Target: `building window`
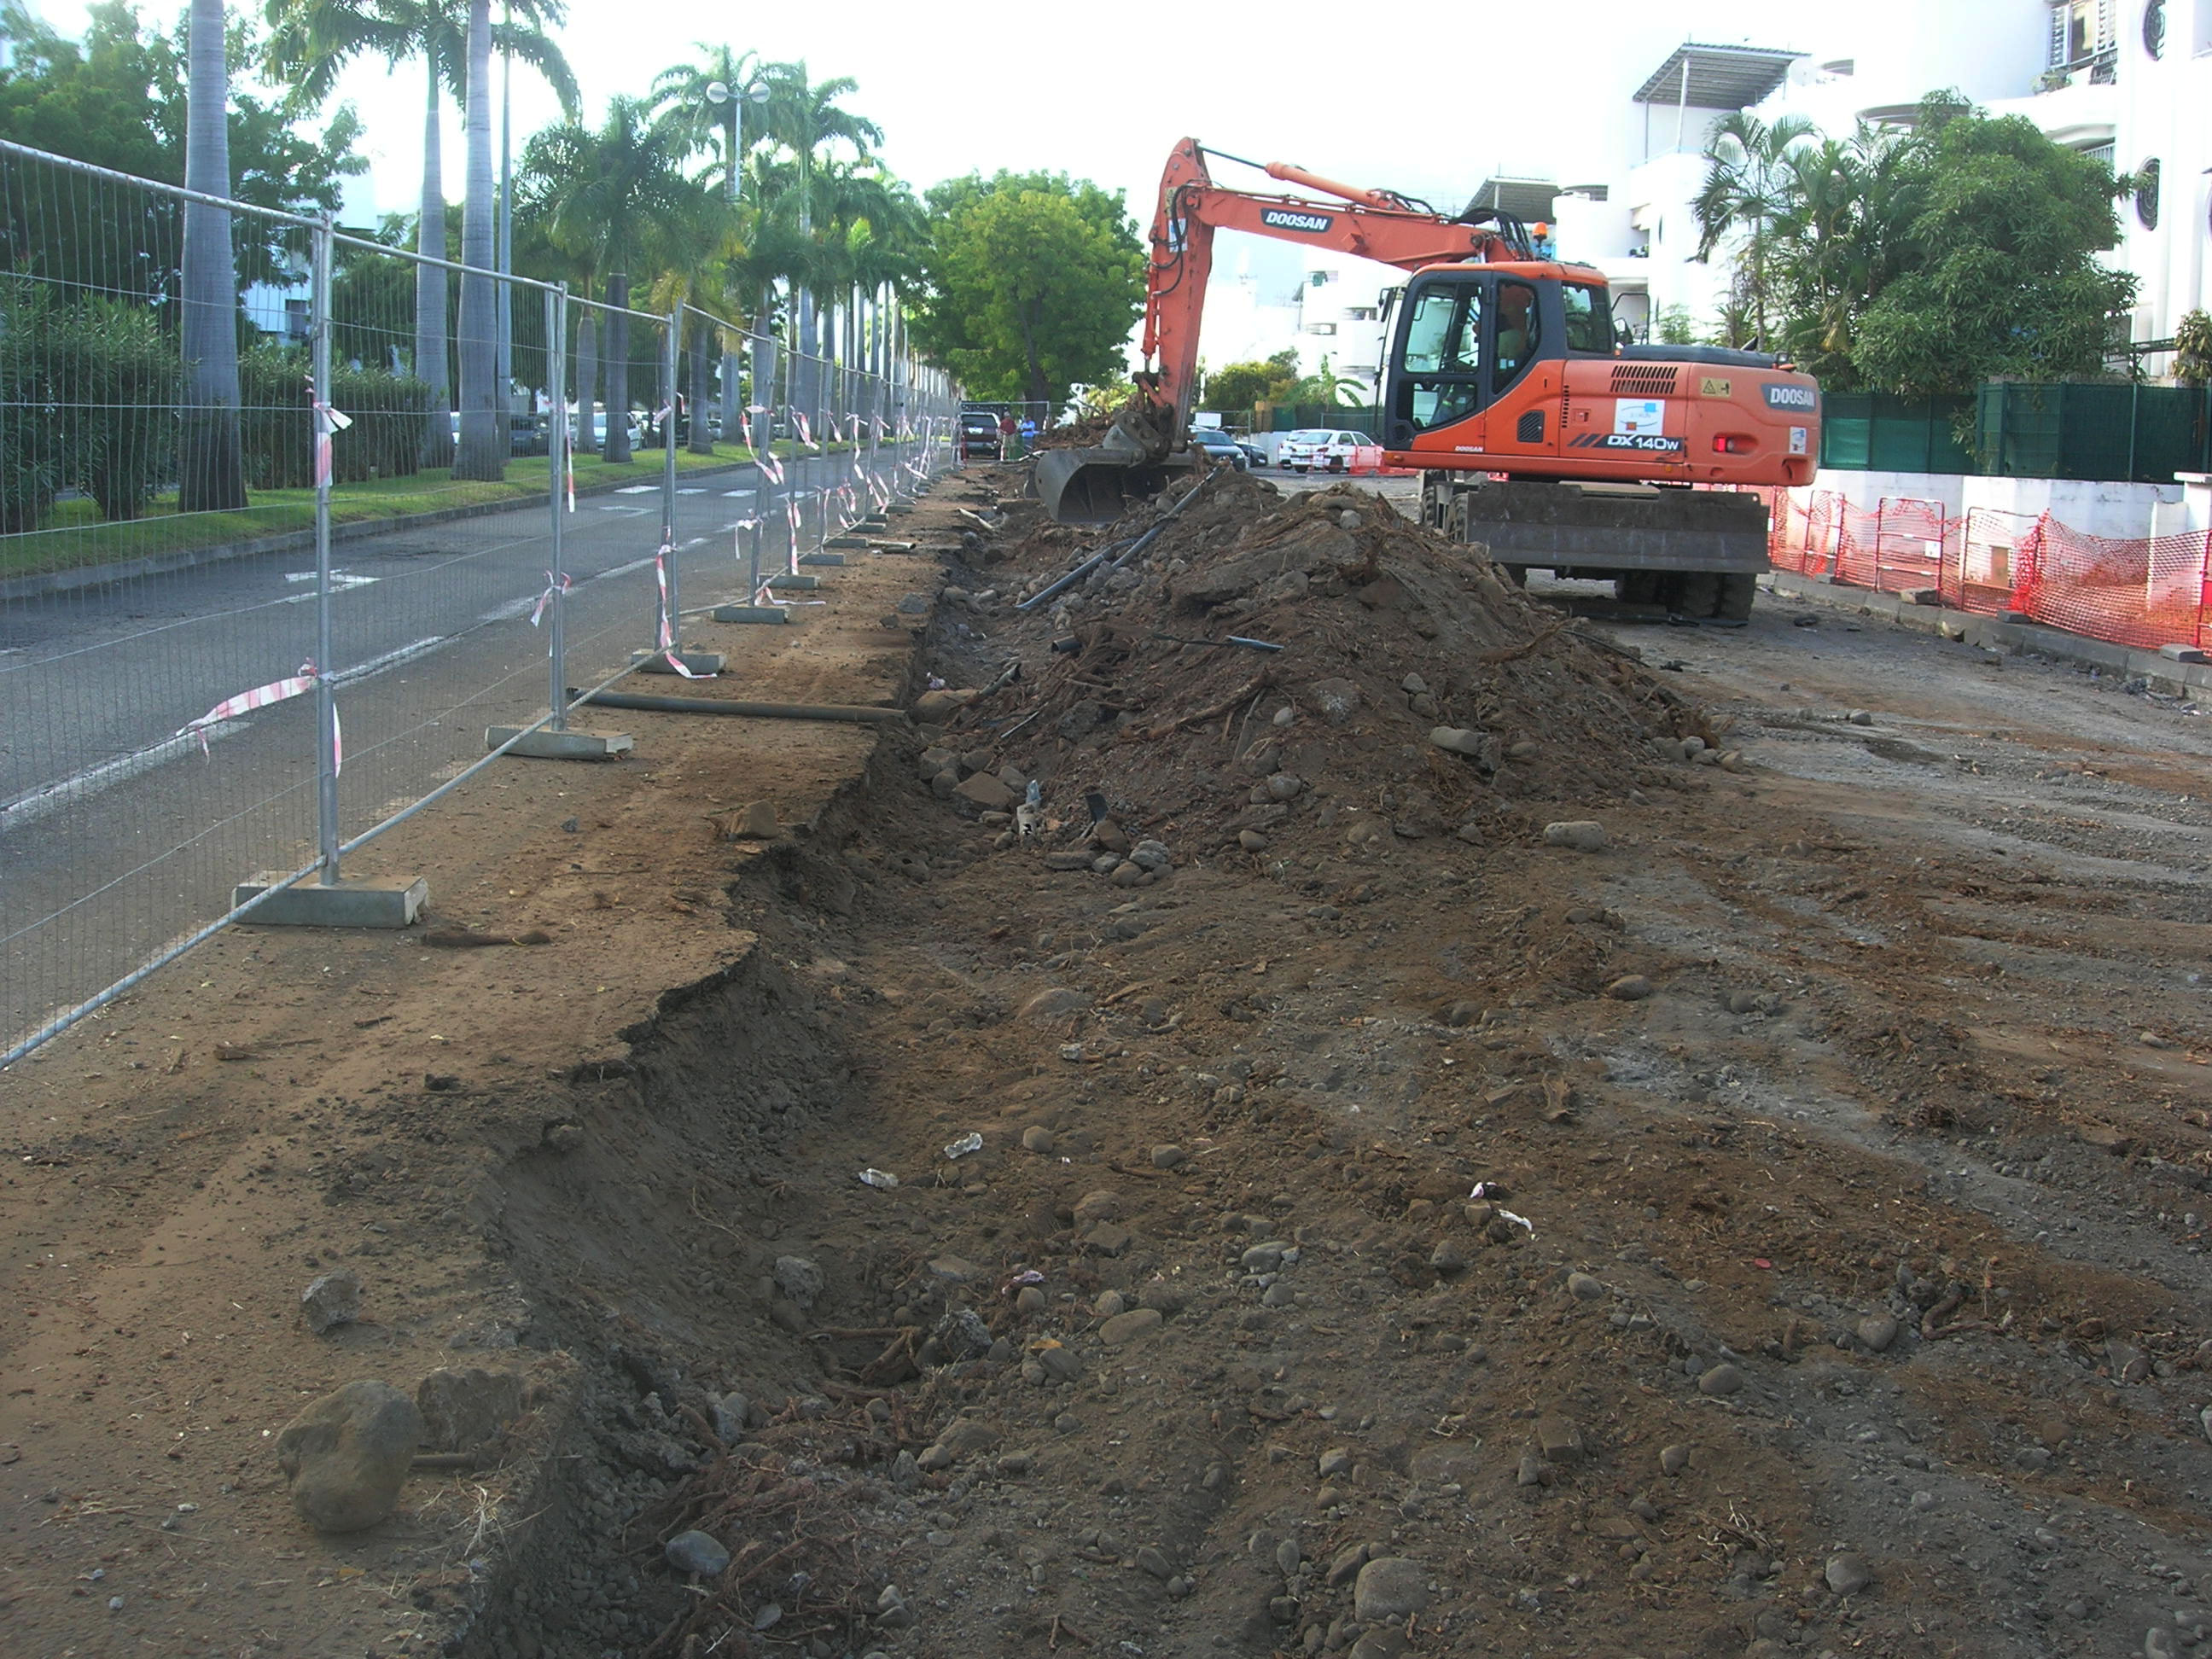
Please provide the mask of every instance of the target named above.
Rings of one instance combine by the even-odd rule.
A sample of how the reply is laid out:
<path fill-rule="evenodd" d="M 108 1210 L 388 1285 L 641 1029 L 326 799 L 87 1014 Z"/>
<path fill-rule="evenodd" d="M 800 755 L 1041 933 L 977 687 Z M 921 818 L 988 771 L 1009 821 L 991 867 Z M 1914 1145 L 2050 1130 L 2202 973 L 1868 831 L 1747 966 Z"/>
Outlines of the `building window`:
<path fill-rule="evenodd" d="M 307 340 L 312 337 L 313 329 L 309 300 L 302 299 L 288 299 L 284 301 L 287 338 L 295 342 Z"/>
<path fill-rule="evenodd" d="M 1307 325 L 1305 331 L 1310 334 L 1319 336 L 1334 336 L 1338 330 L 1335 322 L 1318 322 Z"/>
<path fill-rule="evenodd" d="M 2157 59 L 2162 57 L 2166 37 L 2165 0 L 2146 0 L 2142 17 L 2142 35 L 2145 51 L 2151 58 Z"/>
<path fill-rule="evenodd" d="M 2116 0 L 2057 0 L 2051 10 L 2051 68 L 2063 69 L 2085 64 L 2111 52 L 2116 41 L 2112 13 Z"/>
<path fill-rule="evenodd" d="M 2135 210 L 2139 222 L 2144 228 L 2153 230 L 2158 227 L 2160 174 L 2160 161 L 2155 156 L 2144 161 L 2138 171 L 2135 190 Z"/>
<path fill-rule="evenodd" d="M 2112 143 L 2108 143 L 2086 149 L 2081 152 L 2087 159 L 2100 163 L 2109 171 L 2113 170 L 2115 164 L 2115 149 Z"/>

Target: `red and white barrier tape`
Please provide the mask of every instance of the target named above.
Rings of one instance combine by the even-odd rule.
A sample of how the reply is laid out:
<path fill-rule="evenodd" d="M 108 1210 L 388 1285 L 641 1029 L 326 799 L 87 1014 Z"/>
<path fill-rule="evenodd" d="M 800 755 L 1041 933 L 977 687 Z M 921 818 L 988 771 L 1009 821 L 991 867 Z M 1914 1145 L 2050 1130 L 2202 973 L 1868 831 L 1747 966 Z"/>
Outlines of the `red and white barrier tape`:
<path fill-rule="evenodd" d="M 763 451 L 756 456 L 755 464 L 764 479 L 773 484 L 781 484 L 785 479 L 785 470 L 772 451 Z"/>
<path fill-rule="evenodd" d="M 255 711 L 306 694 L 316 688 L 320 677 L 312 660 L 303 663 L 295 675 L 253 688 L 220 702 L 206 714 L 178 730 L 176 737 L 197 737 L 204 756 L 209 755 L 208 730 L 215 726 Z M 342 771 L 343 742 L 333 707 L 333 772 Z"/>
<path fill-rule="evenodd" d="M 683 660 L 676 641 L 671 613 L 666 562 L 673 549 L 665 541 L 653 558 L 659 598 L 657 649 L 673 672 L 688 680 L 710 677 L 694 673 Z"/>
<path fill-rule="evenodd" d="M 572 586 L 571 580 L 565 572 L 557 577 L 550 571 L 545 573 L 548 585 L 539 597 L 529 617 L 530 625 L 536 627 L 539 625 L 544 613 L 558 595 L 567 594 Z"/>
<path fill-rule="evenodd" d="M 332 482 L 333 470 L 332 436 L 336 432 L 351 427 L 351 419 L 321 398 L 312 377 L 307 378 L 307 387 L 316 420 L 314 465 L 316 488 L 328 488 Z"/>
<path fill-rule="evenodd" d="M 821 447 L 814 441 L 808 421 L 804 414 L 794 410 L 793 414 L 793 419 L 801 442 L 806 447 L 817 449 Z"/>

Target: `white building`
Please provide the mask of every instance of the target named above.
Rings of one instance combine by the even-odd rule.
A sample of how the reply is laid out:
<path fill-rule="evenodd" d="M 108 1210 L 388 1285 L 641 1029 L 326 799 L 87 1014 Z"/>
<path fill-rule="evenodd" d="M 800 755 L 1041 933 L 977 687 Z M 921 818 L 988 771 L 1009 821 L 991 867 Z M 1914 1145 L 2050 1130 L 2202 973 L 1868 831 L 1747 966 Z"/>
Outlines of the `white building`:
<path fill-rule="evenodd" d="M 1714 127 L 1736 108 L 1749 108 L 1765 123 L 1800 113 L 1828 135 L 1847 136 L 1859 122 L 1906 122 L 1927 93 L 1952 88 L 1996 114 L 2024 114 L 2055 141 L 2153 181 L 2121 206 L 2122 243 L 2109 257 L 2140 280 L 2130 336 L 2137 343 L 2169 340 L 2182 313 L 2207 304 L 2205 245 L 2212 223 L 2212 0 L 1974 0 L 1885 15 L 1878 29 L 1839 18 L 1828 53 L 1688 43 L 1667 58 L 1633 94 L 1620 173 L 1595 185 L 1565 184 L 1557 212 L 1560 257 L 1597 264 L 1614 284 L 1616 313 L 1641 335 L 1669 307 L 1680 307 L 1701 337 L 1713 326 L 1729 286 L 1726 257 L 1696 262 L 1698 229 L 1691 204 L 1707 170 L 1705 153 Z"/>

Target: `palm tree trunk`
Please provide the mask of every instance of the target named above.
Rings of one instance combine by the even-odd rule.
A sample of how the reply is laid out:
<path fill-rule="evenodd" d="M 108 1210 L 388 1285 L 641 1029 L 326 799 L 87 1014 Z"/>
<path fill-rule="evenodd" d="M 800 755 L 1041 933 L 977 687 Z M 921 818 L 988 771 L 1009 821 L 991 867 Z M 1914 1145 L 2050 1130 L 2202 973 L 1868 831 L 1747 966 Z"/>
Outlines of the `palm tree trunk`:
<path fill-rule="evenodd" d="M 744 399 L 742 389 L 742 360 L 737 354 L 726 351 L 722 354 L 720 395 L 722 434 L 726 442 L 738 442 L 744 428 Z"/>
<path fill-rule="evenodd" d="M 629 278 L 626 272 L 617 271 L 608 277 L 607 304 L 615 308 L 608 318 L 605 332 L 606 435 L 603 458 L 611 464 L 628 464 L 633 459 L 628 429 L 629 347 L 628 319 Z"/>
<path fill-rule="evenodd" d="M 597 313 L 590 307 L 583 307 L 577 329 L 575 392 L 578 410 L 577 449 L 583 453 L 598 454 L 600 444 L 594 426 L 594 405 L 598 401 L 599 372 Z"/>
<path fill-rule="evenodd" d="M 489 0 L 471 0 L 465 106 L 466 189 L 463 225 L 463 264 L 473 268 L 463 275 L 459 353 L 462 431 L 453 477 L 483 481 L 502 481 L 509 444 L 495 388 L 497 361 L 496 284 L 489 273 L 495 258 L 494 184 L 490 125 L 491 92 Z"/>
<path fill-rule="evenodd" d="M 690 374 L 690 393 L 689 409 L 689 450 L 695 454 L 706 455 L 713 453 L 714 443 L 708 420 L 712 390 L 708 377 L 710 327 L 702 318 L 694 322 Z"/>
<path fill-rule="evenodd" d="M 184 208 L 181 258 L 181 344 L 186 377 L 185 416 L 179 461 L 180 507 L 185 512 L 231 510 L 246 506 L 240 438 L 236 281 L 229 213 L 222 209 L 191 203 Z M 232 192 L 228 147 L 228 77 L 222 0 L 191 0 L 188 36 L 188 103 L 185 183 L 189 189 L 227 198 Z"/>
<path fill-rule="evenodd" d="M 424 468 L 448 468 L 453 461 L 449 370 L 446 326 L 449 295 L 448 273 L 441 266 L 416 265 L 415 373 L 430 389 L 419 461 Z M 416 251 L 426 258 L 442 260 L 447 257 L 447 215 L 442 183 L 441 123 L 441 68 L 434 43 L 425 46 L 428 82 L 423 152 L 423 173 Z"/>

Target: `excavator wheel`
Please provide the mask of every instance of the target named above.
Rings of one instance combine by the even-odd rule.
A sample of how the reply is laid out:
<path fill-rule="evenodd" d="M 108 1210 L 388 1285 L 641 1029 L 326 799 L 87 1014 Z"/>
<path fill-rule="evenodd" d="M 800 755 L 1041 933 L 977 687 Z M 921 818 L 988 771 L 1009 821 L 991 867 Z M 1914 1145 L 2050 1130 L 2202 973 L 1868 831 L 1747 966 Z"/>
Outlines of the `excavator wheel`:
<path fill-rule="evenodd" d="M 1721 577 L 1715 572 L 1686 572 L 1677 578 L 1671 609 L 1675 615 L 1700 621 L 1715 615 L 1721 598 Z"/>
<path fill-rule="evenodd" d="M 1747 622 L 1751 616 L 1757 592 L 1755 576 L 1749 573 L 1731 573 L 1720 576 L 1718 601 L 1713 614 L 1717 620 L 1736 623 Z"/>

